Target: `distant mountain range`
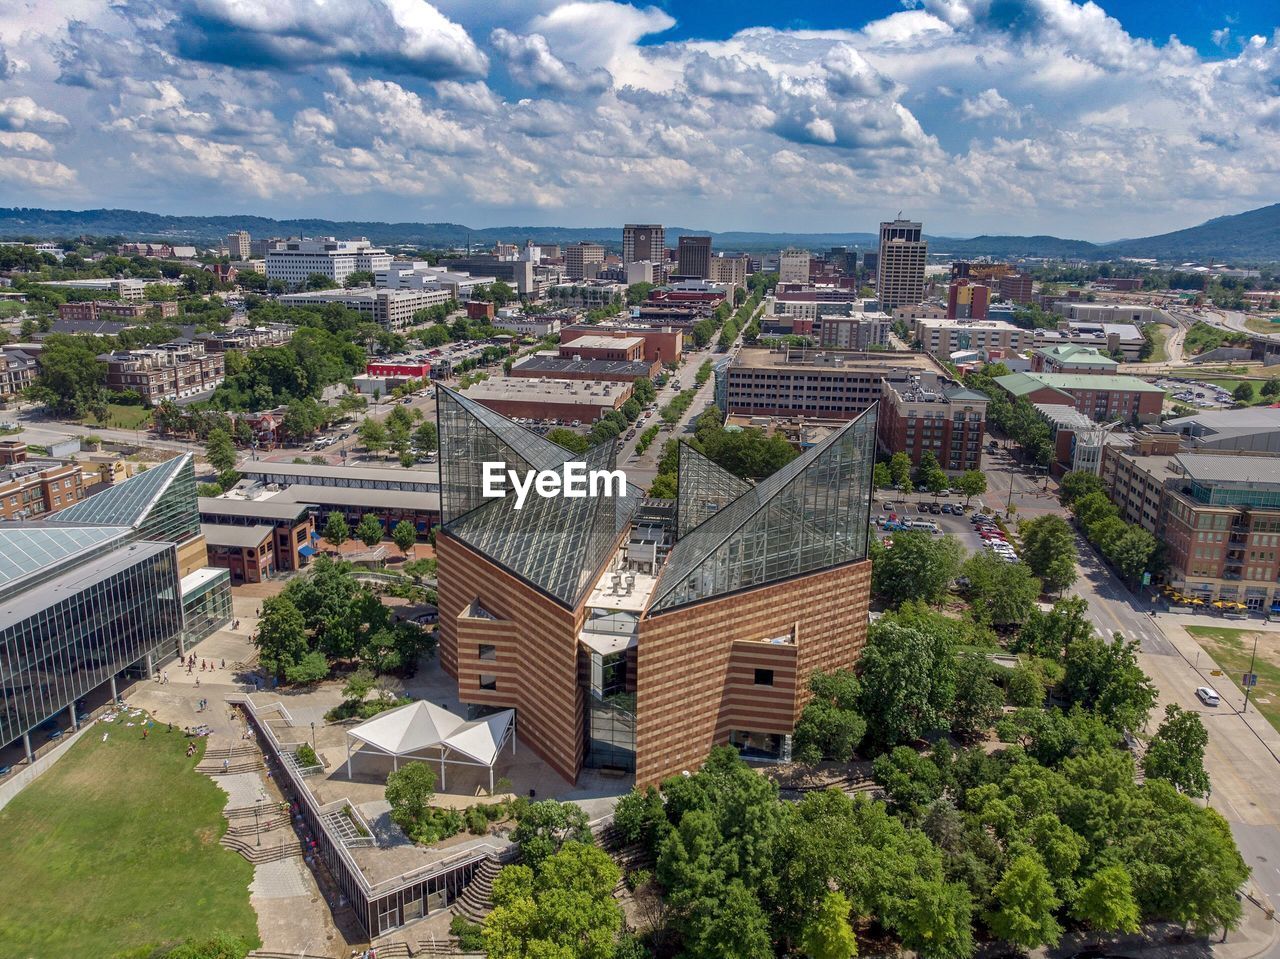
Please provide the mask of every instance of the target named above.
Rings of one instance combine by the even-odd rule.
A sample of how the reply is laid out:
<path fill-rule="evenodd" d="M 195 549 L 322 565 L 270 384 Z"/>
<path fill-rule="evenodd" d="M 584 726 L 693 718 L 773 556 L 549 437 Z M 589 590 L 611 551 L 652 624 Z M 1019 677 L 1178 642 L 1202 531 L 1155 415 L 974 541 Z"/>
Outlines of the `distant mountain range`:
<path fill-rule="evenodd" d="M 449 248 L 471 244 L 485 247 L 497 241 L 521 243 L 527 240 L 561 244 L 592 240 L 617 249 L 621 246 L 621 227 L 582 228 L 514 226 L 473 229 L 461 224 L 300 219 L 279 220 L 255 216 L 170 216 L 140 211 L 103 209 L 79 211 L 0 207 L 0 239 L 47 239 L 89 235 L 172 242 L 213 243 L 234 230 L 245 229 L 256 237 L 309 235 L 364 236 L 379 244 Z M 1197 226 L 1156 236 L 1100 244 L 1050 236 L 929 237 L 931 252 L 968 256 L 1081 258 L 1105 260 L 1124 256 L 1157 258 L 1165 261 L 1212 260 L 1239 264 L 1280 262 L 1280 207 L 1280 203 L 1243 213 L 1215 218 Z M 877 235 L 865 232 L 821 233 L 711 232 L 716 249 L 771 252 L 789 246 L 821 250 L 840 245 L 874 250 Z M 669 225 L 666 232 L 671 243 L 680 234 L 709 232 Z"/>

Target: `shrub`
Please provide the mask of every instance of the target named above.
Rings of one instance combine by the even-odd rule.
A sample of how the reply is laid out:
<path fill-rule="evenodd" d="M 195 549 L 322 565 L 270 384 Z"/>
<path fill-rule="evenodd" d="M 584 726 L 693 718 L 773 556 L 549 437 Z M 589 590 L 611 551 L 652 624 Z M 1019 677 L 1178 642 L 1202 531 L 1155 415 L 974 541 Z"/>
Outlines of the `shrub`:
<path fill-rule="evenodd" d="M 449 933 L 457 938 L 460 950 L 464 952 L 482 952 L 484 948 L 482 933 L 483 927 L 479 924 L 473 923 L 461 915 L 454 915 L 450 923 Z"/>
<path fill-rule="evenodd" d="M 471 806 L 465 810 L 465 819 L 467 831 L 476 835 L 482 835 L 488 832 L 490 819 L 485 810 L 485 806 Z"/>
<path fill-rule="evenodd" d="M 304 743 L 299 746 L 295 752 L 295 757 L 300 765 L 304 767 L 318 766 L 321 765 L 320 759 L 311 745 Z"/>

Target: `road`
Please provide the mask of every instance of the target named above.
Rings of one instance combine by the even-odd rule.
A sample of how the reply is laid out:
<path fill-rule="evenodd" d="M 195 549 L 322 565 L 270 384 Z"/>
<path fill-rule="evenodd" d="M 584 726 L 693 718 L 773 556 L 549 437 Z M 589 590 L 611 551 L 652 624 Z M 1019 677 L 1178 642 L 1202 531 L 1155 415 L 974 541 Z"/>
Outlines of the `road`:
<path fill-rule="evenodd" d="M 1068 592 L 1088 602 L 1088 616 L 1103 635 L 1117 633 L 1140 642 L 1139 662 L 1159 690 L 1159 703 L 1153 713 L 1149 733 L 1158 725 L 1166 704 L 1173 703 L 1200 714 L 1210 735 L 1204 762 L 1214 784 L 1209 803 L 1225 817 L 1248 865 L 1254 870 L 1250 885 L 1262 901 L 1280 908 L 1280 735 L 1254 710 L 1242 715 L 1243 698 L 1226 677 L 1211 675 L 1217 667 L 1184 630 L 1188 622 L 1222 625 L 1217 618 L 1205 615 L 1189 616 L 1159 612 L 1152 618 L 1150 596 L 1133 596 L 1082 540 L 1078 542 L 1081 560 L 1081 577 Z M 1203 706 L 1193 692 L 1200 685 L 1213 685 L 1222 697 L 1222 705 L 1213 709 Z M 1280 631 L 1254 620 L 1247 628 L 1271 629 L 1280 639 Z M 1265 954 L 1280 959 L 1280 945 Z"/>

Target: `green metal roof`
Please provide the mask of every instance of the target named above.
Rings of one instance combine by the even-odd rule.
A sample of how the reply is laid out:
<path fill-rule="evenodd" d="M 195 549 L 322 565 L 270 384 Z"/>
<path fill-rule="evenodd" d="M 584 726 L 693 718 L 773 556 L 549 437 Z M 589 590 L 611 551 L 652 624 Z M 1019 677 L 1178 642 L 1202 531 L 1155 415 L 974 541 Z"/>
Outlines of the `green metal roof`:
<path fill-rule="evenodd" d="M 1120 364 L 1111 357 L 1101 352 L 1094 347 L 1075 344 L 1062 344 L 1048 347 L 1037 348 L 1034 352 L 1053 358 L 1056 362 L 1067 365 L 1077 364 L 1084 365 L 1102 365 L 1116 368 Z"/>
<path fill-rule="evenodd" d="M 996 378 L 995 382 L 1013 396 L 1023 396 L 1045 387 L 1064 391 L 1108 391 L 1121 392 L 1164 393 L 1161 388 L 1134 377 L 1122 375 L 1028 372 L 1011 374 Z"/>

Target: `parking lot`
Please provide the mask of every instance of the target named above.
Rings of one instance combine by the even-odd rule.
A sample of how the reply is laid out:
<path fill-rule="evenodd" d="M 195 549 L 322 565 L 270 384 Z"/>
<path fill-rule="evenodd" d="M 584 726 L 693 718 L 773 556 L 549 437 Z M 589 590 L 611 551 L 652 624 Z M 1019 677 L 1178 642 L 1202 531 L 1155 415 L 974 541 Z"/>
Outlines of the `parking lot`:
<path fill-rule="evenodd" d="M 982 551 L 982 539 L 971 519 L 982 500 L 976 497 L 972 502 L 973 508 L 961 515 L 950 513 L 921 513 L 918 508 L 922 503 L 931 506 L 936 502 L 941 507 L 944 503 L 955 507 L 963 504 L 963 497 L 947 496 L 934 497 L 930 494 L 911 493 L 905 494 L 888 491 L 878 491 L 874 501 L 872 516 L 878 535 L 882 540 L 887 536 L 892 536 L 893 531 L 886 532 L 878 519 L 893 514 L 903 521 L 927 521 L 937 525 L 939 534 L 952 534 L 970 554 Z"/>

